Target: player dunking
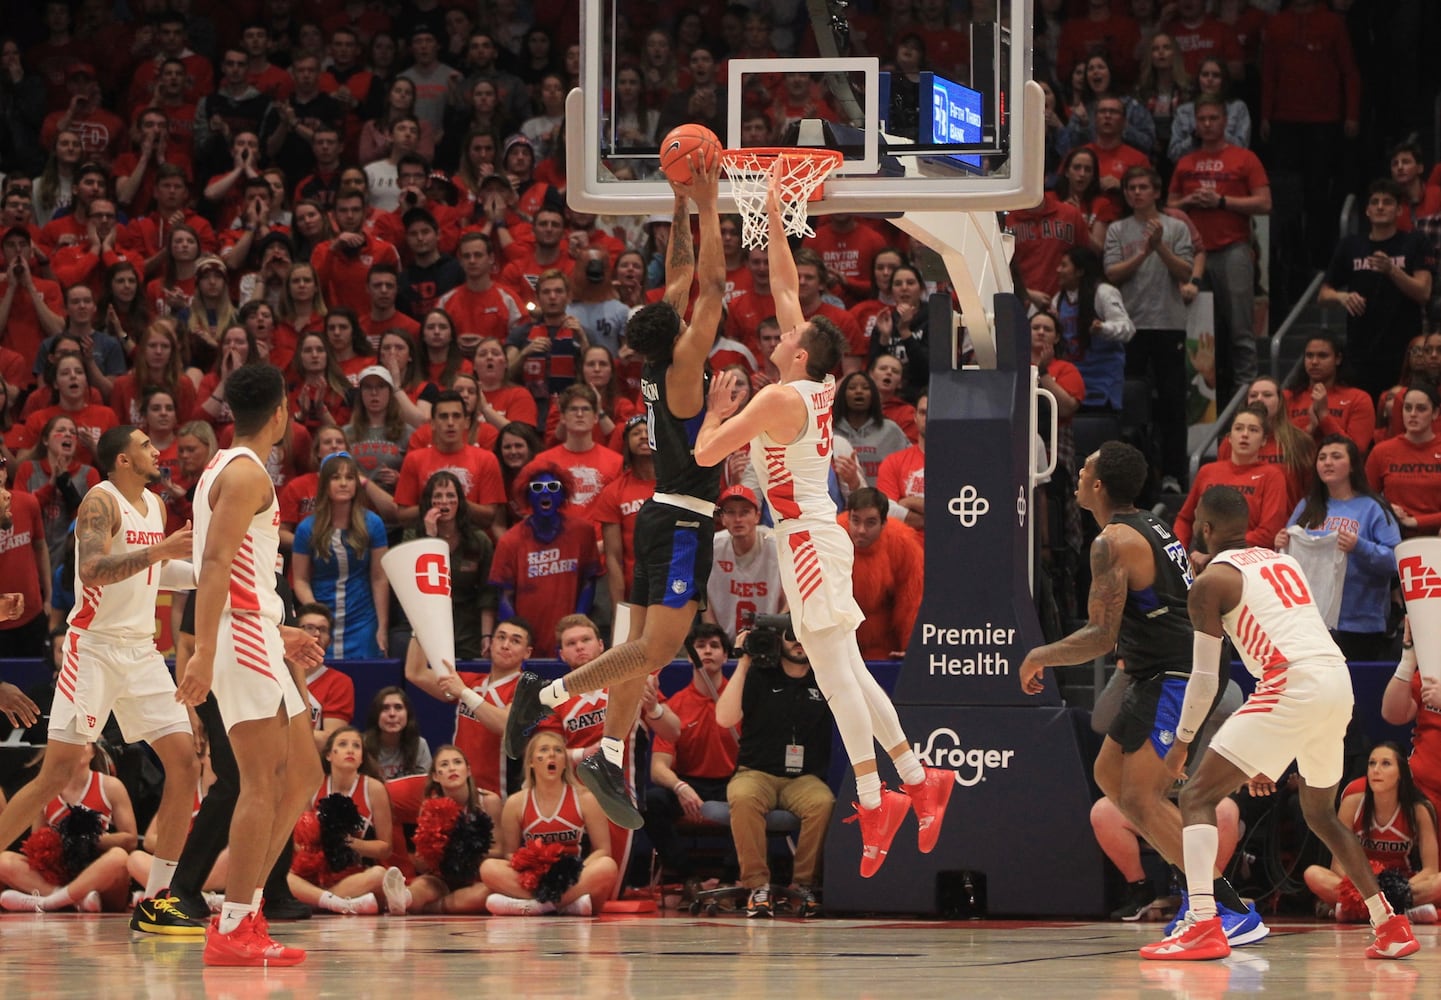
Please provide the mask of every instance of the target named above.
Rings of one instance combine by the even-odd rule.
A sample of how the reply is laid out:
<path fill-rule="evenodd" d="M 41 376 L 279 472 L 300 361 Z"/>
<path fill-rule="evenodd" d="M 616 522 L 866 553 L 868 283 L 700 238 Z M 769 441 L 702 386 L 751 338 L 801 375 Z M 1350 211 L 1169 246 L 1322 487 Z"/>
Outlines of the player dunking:
<path fill-rule="evenodd" d="M 724 311 L 725 265 L 717 205 L 719 161 L 706 166 L 699 154 L 692 154 L 692 182 L 671 185 L 676 195 L 664 301 L 641 307 L 626 325 L 627 346 L 643 355 L 642 389 L 656 476 L 656 494 L 641 508 L 635 528 L 636 554 L 627 632 L 620 625 L 623 616 L 617 613 L 617 633 L 634 637 L 548 685 L 535 673 L 522 674 L 513 697 L 503 741 L 505 754 L 516 759 L 524 746 L 523 734 L 540 718 L 576 695 L 608 687 L 609 701 L 601 754 L 591 754 L 577 768 L 578 776 L 617 826 L 637 830 L 643 823 L 627 789 L 622 770 L 625 738 L 635 724 L 647 674 L 670 663 L 684 644 L 705 591 L 711 565 L 714 511 L 719 491 L 719 470 L 699 466 L 691 454 L 706 405 L 706 361 Z M 695 200 L 699 216 L 700 244 L 698 260 L 691 246 L 688 200 Z M 681 319 L 693 277 L 700 283 L 689 326 Z"/>
<path fill-rule="evenodd" d="M 189 589 L 193 580 L 190 563 L 181 561 L 190 555 L 191 533 L 188 525 L 166 538 L 164 507 L 145 486 L 160 479 L 158 452 L 144 433 L 130 425 L 105 431 L 96 447 L 97 464 L 108 479 L 87 493 L 76 514 L 75 592 L 78 600 L 69 617 L 61 668 L 50 713 L 48 747 L 39 775 L 16 794 L 0 817 L 0 843 L 10 844 L 65 785 L 114 712 L 126 741 L 146 741 L 163 762 L 165 781 L 157 819 L 159 841 L 141 907 L 154 905 L 161 890 L 167 888 L 183 843 L 199 773 L 188 714 L 174 699 L 175 685 L 154 642 L 156 597 L 163 577 L 172 589 Z M 59 908 L 78 901 L 52 899 L 50 908 Z"/>
<path fill-rule="evenodd" d="M 777 522 L 774 537 L 779 553 L 782 585 L 791 611 L 795 634 L 806 650 L 818 684 L 827 699 L 855 772 L 863 850 L 860 875 L 870 878 L 883 863 L 892 840 L 913 804 L 918 818 L 920 851 L 930 853 L 938 839 L 947 801 L 955 783 L 953 771 L 923 767 L 907 739 L 894 708 L 865 665 L 856 640 L 856 628 L 865 619 L 852 593 L 853 542 L 836 520 L 836 507 L 827 490 L 832 448 L 831 416 L 836 384 L 831 371 L 839 366 L 846 341 L 837 327 L 822 316 L 806 321 L 800 304 L 798 271 L 785 239 L 776 179 L 773 175 L 768 198 L 770 283 L 782 336 L 770 359 L 781 374 L 781 382 L 762 389 L 746 408 L 737 412 L 737 375 L 724 371 L 713 382 L 695 450 L 697 462 L 716 466 L 748 441 L 753 465 Z M 882 790 L 873 746 L 877 740 L 888 750 L 904 783 L 905 794 Z"/>
<path fill-rule="evenodd" d="M 1112 440 L 1084 460 L 1076 492 L 1078 506 L 1090 512 L 1102 530 L 1090 547 L 1091 575 L 1087 624 L 1066 638 L 1029 651 L 1019 670 L 1022 689 L 1032 695 L 1043 691 L 1043 668 L 1083 663 L 1116 650 L 1130 679 L 1121 706 L 1094 765 L 1095 782 L 1154 849 L 1174 867 L 1182 863 L 1180 812 L 1167 795 L 1175 783 L 1163 760 L 1173 740 L 1187 678 L 1192 668 L 1193 629 L 1186 608 L 1192 578 L 1186 551 L 1167 526 L 1134 503 L 1148 476 L 1147 464 L 1138 448 Z M 1224 878 L 1216 877 L 1213 892 L 1226 908 L 1229 937 L 1236 944 L 1255 943 L 1270 933 L 1252 906 L 1248 907 Z"/>
<path fill-rule="evenodd" d="M 1218 729 L 1196 772 L 1180 794 L 1190 911 L 1169 936 L 1140 950 L 1143 958 L 1190 960 L 1224 958 L 1230 951 L 1211 891 L 1210 876 L 1217 852 L 1216 807 L 1219 800 L 1249 781 L 1272 784 L 1295 759 L 1302 781 L 1299 797 L 1306 823 L 1340 862 L 1365 902 L 1376 937 L 1366 950 L 1367 958 L 1402 958 L 1420 949 L 1406 914 L 1396 914 L 1380 890 L 1358 838 L 1340 821 L 1335 810 L 1337 786 L 1342 776 L 1344 734 L 1353 714 L 1353 694 L 1348 666 L 1317 609 L 1299 564 L 1288 554 L 1247 546 L 1248 503 L 1238 490 L 1217 485 L 1204 492 L 1197 509 L 1197 533 L 1214 556 L 1189 592 L 1190 617 L 1195 627 L 1194 660 L 1173 745 L 1164 762 L 1173 776 L 1182 776 L 1191 743 L 1219 686 L 1218 670 L 1223 634 L 1230 637 L 1249 671 L 1259 682 L 1250 699 Z"/>
<path fill-rule="evenodd" d="M 216 453 L 196 487 L 194 548 L 197 567 L 195 650 L 175 697 L 191 707 L 201 703 L 213 684 L 240 773 L 240 788 L 231 825 L 229 871 L 225 903 L 206 936 L 205 964 L 239 966 L 293 965 L 303 961 L 306 952 L 274 943 L 259 912 L 263 882 L 323 777 L 302 692 L 305 674 L 323 661 L 323 649 L 305 631 L 282 626 L 284 607 L 276 589 L 274 572 L 279 550 L 279 507 L 263 458 L 283 436 L 289 419 L 283 377 L 277 368 L 257 364 L 236 369 L 227 382 L 227 402 L 234 414 L 234 446 Z"/>

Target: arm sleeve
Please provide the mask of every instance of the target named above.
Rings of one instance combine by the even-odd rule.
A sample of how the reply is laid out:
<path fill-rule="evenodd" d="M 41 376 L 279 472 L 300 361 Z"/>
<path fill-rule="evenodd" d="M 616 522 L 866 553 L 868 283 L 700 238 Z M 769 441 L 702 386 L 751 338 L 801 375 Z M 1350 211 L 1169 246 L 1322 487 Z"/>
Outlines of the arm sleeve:
<path fill-rule="evenodd" d="M 1219 669 L 1222 650 L 1222 639 L 1197 629 L 1193 637 L 1193 662 L 1176 731 L 1177 738 L 1186 743 L 1192 742 L 1200 728 L 1204 723 L 1219 687 Z"/>

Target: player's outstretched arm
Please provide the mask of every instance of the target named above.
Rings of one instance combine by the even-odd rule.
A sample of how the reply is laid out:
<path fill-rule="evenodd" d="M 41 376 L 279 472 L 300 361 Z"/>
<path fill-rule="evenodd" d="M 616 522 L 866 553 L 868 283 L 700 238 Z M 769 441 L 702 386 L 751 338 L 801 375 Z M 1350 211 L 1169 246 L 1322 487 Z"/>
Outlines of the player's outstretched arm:
<path fill-rule="evenodd" d="M 718 207 L 719 158 L 707 166 L 698 154 L 693 154 L 691 162 L 693 180 L 686 184 L 671 183 L 678 196 L 684 194 L 697 204 L 700 242 L 696 263 L 696 277 L 700 286 L 689 324 L 677 341 L 673 353 L 673 365 L 683 384 L 699 378 L 715 340 L 723 311 L 726 287 L 724 250 L 721 237 Z M 672 227 L 672 248 L 676 243 L 677 229 Z"/>
<path fill-rule="evenodd" d="M 690 289 L 695 277 L 695 250 L 692 239 L 690 221 L 689 196 L 676 189 L 670 240 L 665 263 L 666 282 L 664 300 L 683 316 L 689 300 Z"/>
<path fill-rule="evenodd" d="M 1115 647 L 1125 606 L 1128 574 L 1118 539 L 1109 528 L 1100 534 L 1092 544 L 1090 556 L 1092 577 L 1088 600 L 1088 621 L 1084 626 L 1065 638 L 1029 651 L 1021 666 L 1020 678 L 1023 689 L 1030 694 L 1038 694 L 1043 690 L 1042 671 L 1044 667 L 1081 664 L 1109 652 Z"/>
<path fill-rule="evenodd" d="M 768 250 L 771 291 L 775 302 L 776 318 L 783 333 L 804 323 L 804 315 L 799 300 L 799 283 L 798 272 L 786 238 L 779 194 L 781 162 L 778 158 L 772 170 L 767 189 Z"/>
<path fill-rule="evenodd" d="M 766 386 L 738 414 L 739 398 L 737 388 L 740 378 L 735 372 L 724 371 L 713 377 L 707 401 L 706 415 L 698 433 L 693 453 L 696 462 L 703 466 L 714 466 L 762 432 L 770 432 L 781 439 L 790 439 L 806 419 L 805 405 L 798 393 L 779 384 Z"/>

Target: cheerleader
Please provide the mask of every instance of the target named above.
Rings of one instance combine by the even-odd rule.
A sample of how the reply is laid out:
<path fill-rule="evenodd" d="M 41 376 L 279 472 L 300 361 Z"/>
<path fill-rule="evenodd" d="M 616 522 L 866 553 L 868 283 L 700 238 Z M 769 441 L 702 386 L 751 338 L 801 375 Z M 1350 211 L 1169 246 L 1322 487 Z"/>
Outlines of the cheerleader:
<path fill-rule="evenodd" d="M 585 916 L 598 912 L 619 872 L 609 853 L 609 826 L 597 801 L 576 781 L 561 735 L 552 731 L 540 731 L 531 737 L 525 751 L 526 772 L 522 790 L 508 797 L 501 816 L 501 846 L 504 857 L 487 860 L 481 864 L 481 879 L 490 892 L 485 906 L 491 914 L 528 916 L 554 912 Z M 591 853 L 582 860 L 582 838 L 589 839 Z"/>
<path fill-rule="evenodd" d="M 362 732 L 348 725 L 332 732 L 323 751 L 323 765 L 326 775 L 312 806 L 297 823 L 294 836 L 295 850 L 288 882 L 297 899 L 313 907 L 337 913 L 374 915 L 380 911 L 377 896 L 387 870 L 375 864 L 391 856 L 391 806 L 383 783 L 365 752 Z"/>
<path fill-rule="evenodd" d="M 1371 749 L 1365 778 L 1354 781 L 1344 791 L 1338 813 L 1341 821 L 1357 835 L 1373 868 L 1384 884 L 1388 871 L 1400 874 L 1393 885 L 1382 885 L 1398 912 L 1404 910 L 1413 922 L 1436 923 L 1436 900 L 1441 897 L 1441 878 L 1438 874 L 1437 820 L 1434 805 L 1416 788 L 1405 756 L 1394 743 L 1384 742 Z M 1341 920 L 1364 921 L 1366 912 L 1349 880 L 1345 878 L 1337 864 L 1329 868 L 1313 864 L 1303 873 L 1307 885 L 1320 901 L 1318 909 Z M 1419 858 L 1420 870 L 1412 870 L 1412 856 Z"/>
<path fill-rule="evenodd" d="M 9 888 L 0 893 L 0 909 L 16 912 L 49 912 L 73 907 L 82 912 L 122 912 L 127 902 L 130 877 L 126 867 L 128 853 L 138 845 L 136 820 L 128 793 L 120 781 L 106 772 L 107 758 L 90 745 L 90 754 L 81 756 L 66 786 L 42 810 L 20 852 L 0 852 L 0 883 Z"/>
<path fill-rule="evenodd" d="M 414 855 L 419 875 L 407 886 L 400 867 L 388 868 L 382 883 L 388 911 L 393 917 L 412 912 L 467 914 L 484 912 L 489 889 L 479 881 L 482 859 L 501 856 L 494 833 L 501 816 L 501 797 L 476 787 L 465 755 L 455 745 L 444 745 L 436 751 L 418 817 Z"/>

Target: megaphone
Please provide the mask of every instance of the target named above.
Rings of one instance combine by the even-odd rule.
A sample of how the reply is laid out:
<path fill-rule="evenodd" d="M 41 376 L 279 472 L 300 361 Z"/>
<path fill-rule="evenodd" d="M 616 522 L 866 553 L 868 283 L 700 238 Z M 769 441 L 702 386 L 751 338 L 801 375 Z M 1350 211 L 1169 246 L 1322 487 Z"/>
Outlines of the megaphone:
<path fill-rule="evenodd" d="M 414 636 L 421 646 L 432 669 L 441 675 L 451 671 L 443 664 L 455 662 L 455 647 L 453 627 L 449 544 L 441 539 L 421 538 L 392 547 L 380 561 L 395 594 L 411 623 Z"/>

